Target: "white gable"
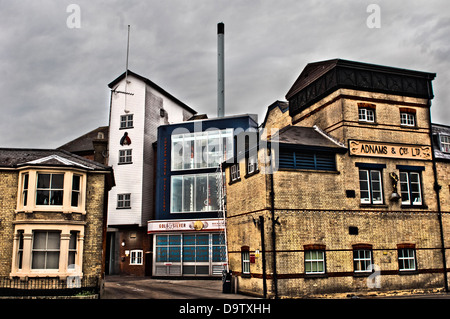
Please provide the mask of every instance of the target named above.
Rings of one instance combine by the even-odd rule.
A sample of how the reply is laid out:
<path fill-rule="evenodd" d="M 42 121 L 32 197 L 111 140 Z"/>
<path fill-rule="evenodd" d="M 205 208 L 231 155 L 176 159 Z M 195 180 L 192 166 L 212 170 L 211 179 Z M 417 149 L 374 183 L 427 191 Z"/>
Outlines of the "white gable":
<path fill-rule="evenodd" d="M 39 164 L 43 164 L 48 161 L 55 160 L 59 162 L 64 165 L 71 166 L 76 166 L 81 167 L 85 169 L 93 169 L 89 167 L 79 163 L 74 162 L 68 159 L 61 157 L 57 155 L 51 155 L 46 157 L 35 160 L 25 163 L 23 164 L 33 164 L 31 165 Z"/>

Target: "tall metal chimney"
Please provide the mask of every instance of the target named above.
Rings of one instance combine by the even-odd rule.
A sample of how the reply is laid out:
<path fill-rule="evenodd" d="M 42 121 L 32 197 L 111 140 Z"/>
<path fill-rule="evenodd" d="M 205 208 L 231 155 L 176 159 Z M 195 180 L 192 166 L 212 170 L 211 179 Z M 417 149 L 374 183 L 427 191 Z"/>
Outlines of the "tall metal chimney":
<path fill-rule="evenodd" d="M 224 69 L 224 23 L 220 22 L 218 25 L 218 100 L 217 117 L 224 117 L 225 109 L 224 83 L 225 78 Z"/>

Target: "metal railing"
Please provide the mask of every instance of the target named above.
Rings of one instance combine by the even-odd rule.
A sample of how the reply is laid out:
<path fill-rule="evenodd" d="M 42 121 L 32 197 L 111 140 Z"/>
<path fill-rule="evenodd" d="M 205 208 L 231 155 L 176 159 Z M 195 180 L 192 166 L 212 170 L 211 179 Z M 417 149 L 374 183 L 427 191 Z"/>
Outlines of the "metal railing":
<path fill-rule="evenodd" d="M 72 276 L 62 279 L 55 277 L 40 277 L 21 279 L 16 277 L 10 278 L 12 277 L 0 277 L 0 296 L 73 296 L 79 294 L 98 294 L 100 289 L 100 278 L 95 276 L 86 276 L 80 277 L 76 276 Z"/>

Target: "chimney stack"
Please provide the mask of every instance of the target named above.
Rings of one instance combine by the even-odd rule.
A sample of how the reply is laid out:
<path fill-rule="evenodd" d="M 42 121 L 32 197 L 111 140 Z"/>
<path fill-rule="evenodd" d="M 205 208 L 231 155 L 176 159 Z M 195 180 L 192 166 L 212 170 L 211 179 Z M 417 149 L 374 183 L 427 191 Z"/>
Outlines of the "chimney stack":
<path fill-rule="evenodd" d="M 225 79 L 224 72 L 224 23 L 220 22 L 222 23 L 218 23 L 218 100 L 217 117 L 224 117 L 225 109 L 224 83 L 224 77 Z"/>

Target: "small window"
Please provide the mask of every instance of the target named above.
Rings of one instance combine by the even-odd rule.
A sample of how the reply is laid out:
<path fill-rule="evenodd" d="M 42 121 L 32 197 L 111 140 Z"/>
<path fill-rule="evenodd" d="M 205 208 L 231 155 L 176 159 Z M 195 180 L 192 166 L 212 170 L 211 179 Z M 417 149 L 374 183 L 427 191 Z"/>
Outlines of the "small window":
<path fill-rule="evenodd" d="M 77 175 L 73 175 L 72 187 L 72 191 L 71 206 L 74 207 L 78 207 L 80 202 L 80 193 L 81 187 L 80 189 L 81 176 Z"/>
<path fill-rule="evenodd" d="M 238 163 L 231 166 L 231 181 L 235 181 L 239 179 L 240 179 L 240 170 L 239 163 Z"/>
<path fill-rule="evenodd" d="M 18 230 L 17 235 L 19 239 L 18 245 L 17 256 L 17 267 L 18 269 L 22 269 L 23 257 L 24 234 L 24 230 Z"/>
<path fill-rule="evenodd" d="M 415 114 L 413 113 L 405 112 L 401 112 L 400 115 L 401 121 L 401 125 L 406 126 L 415 126 Z"/>
<path fill-rule="evenodd" d="M 353 252 L 353 256 L 354 272 L 357 273 L 371 272 L 372 270 L 372 250 L 368 249 L 354 249 Z"/>
<path fill-rule="evenodd" d="M 423 205 L 421 186 L 420 173 L 416 172 L 400 172 L 400 182 L 402 202 L 403 205 Z"/>
<path fill-rule="evenodd" d="M 249 248 L 245 249 L 243 248 L 241 252 L 242 268 L 242 273 L 245 274 L 250 274 L 250 253 L 248 249 Z"/>
<path fill-rule="evenodd" d="M 120 150 L 119 153 L 119 164 L 125 164 L 132 163 L 132 150 L 130 149 L 126 150 Z"/>
<path fill-rule="evenodd" d="M 68 257 L 68 269 L 75 269 L 76 263 L 77 246 L 78 234 L 80 232 L 76 231 L 71 231 L 70 234 L 69 246 Z"/>
<path fill-rule="evenodd" d="M 133 114 L 129 114 L 125 115 L 121 115 L 120 120 L 120 128 L 122 129 L 129 128 L 133 128 Z"/>
<path fill-rule="evenodd" d="M 309 250 L 305 251 L 305 273 L 308 274 L 321 274 L 325 273 L 325 251 L 321 250 Z"/>
<path fill-rule="evenodd" d="M 257 172 L 258 168 L 258 160 L 257 155 L 254 155 L 247 158 L 247 174 L 251 174 Z"/>
<path fill-rule="evenodd" d="M 398 256 L 399 270 L 402 271 L 412 271 L 416 270 L 415 252 L 415 248 L 399 248 L 398 251 Z"/>
<path fill-rule="evenodd" d="M 29 178 L 29 174 L 24 174 L 23 177 L 23 189 L 22 194 L 23 206 L 27 206 L 28 196 Z"/>
<path fill-rule="evenodd" d="M 143 251 L 141 250 L 131 250 L 130 255 L 130 265 L 142 265 L 143 263 Z"/>
<path fill-rule="evenodd" d="M 359 108 L 358 111 L 359 121 L 364 122 L 371 122 L 371 123 L 375 122 L 375 112 L 373 109 L 367 108 Z"/>
<path fill-rule="evenodd" d="M 118 208 L 131 208 L 131 194 L 118 194 L 117 207 Z"/>
<path fill-rule="evenodd" d="M 373 170 L 359 169 L 360 194 L 360 198 L 361 204 L 383 204 L 383 197 L 382 186 L 381 171 L 377 170 Z"/>
<path fill-rule="evenodd" d="M 450 153 L 450 136 L 446 135 L 440 135 L 440 143 L 441 151 L 446 153 Z"/>

